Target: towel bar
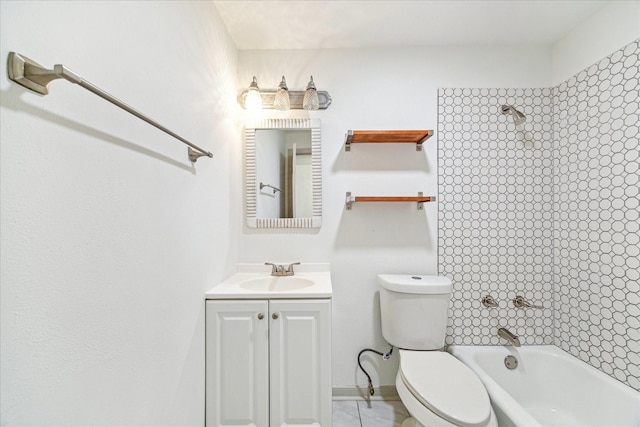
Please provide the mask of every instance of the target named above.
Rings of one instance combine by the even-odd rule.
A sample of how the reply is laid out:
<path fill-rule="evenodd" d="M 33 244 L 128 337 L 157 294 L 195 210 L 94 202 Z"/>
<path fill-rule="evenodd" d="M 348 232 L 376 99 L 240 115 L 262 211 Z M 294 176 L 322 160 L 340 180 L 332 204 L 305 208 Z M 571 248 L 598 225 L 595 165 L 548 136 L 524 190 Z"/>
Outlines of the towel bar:
<path fill-rule="evenodd" d="M 50 81 L 61 78 L 71 82 L 77 84 L 95 94 L 184 143 L 188 146 L 188 157 L 192 162 L 196 162 L 199 157 L 206 156 L 211 158 L 214 154 L 201 148 L 178 135 L 104 91 L 90 83 L 74 72 L 60 64 L 54 65 L 54 70 L 49 70 L 32 60 L 22 55 L 15 52 L 10 52 L 8 58 L 8 74 L 10 79 L 19 84 L 31 90 L 43 95 L 49 94 L 47 86 Z"/>

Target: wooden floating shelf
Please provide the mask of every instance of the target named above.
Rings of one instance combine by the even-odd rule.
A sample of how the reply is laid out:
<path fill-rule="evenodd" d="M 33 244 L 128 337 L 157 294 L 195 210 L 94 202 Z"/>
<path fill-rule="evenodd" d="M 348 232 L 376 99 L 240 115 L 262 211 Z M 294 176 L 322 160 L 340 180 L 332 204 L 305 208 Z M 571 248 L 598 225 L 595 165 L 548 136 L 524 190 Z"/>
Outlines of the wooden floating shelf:
<path fill-rule="evenodd" d="M 416 144 L 416 151 L 422 151 L 422 143 L 433 135 L 433 130 L 349 130 L 346 135 L 345 140 L 345 151 L 351 151 L 351 144 L 360 143 L 411 143 Z"/>
<path fill-rule="evenodd" d="M 351 192 L 346 192 L 346 209 L 351 210 L 353 203 L 358 202 L 417 202 L 417 210 L 423 210 L 423 203 L 436 201 L 436 196 L 424 196 L 422 192 L 419 192 L 417 196 L 352 196 Z"/>

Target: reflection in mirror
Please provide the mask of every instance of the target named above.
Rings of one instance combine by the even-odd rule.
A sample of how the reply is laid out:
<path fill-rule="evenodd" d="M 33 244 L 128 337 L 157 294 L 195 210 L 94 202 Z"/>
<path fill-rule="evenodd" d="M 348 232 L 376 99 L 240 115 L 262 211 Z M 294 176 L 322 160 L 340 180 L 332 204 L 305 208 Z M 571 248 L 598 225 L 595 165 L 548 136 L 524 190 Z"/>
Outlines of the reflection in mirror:
<path fill-rule="evenodd" d="M 257 179 L 258 183 L 257 212 L 258 217 L 273 218 L 303 218 L 312 216 L 311 131 L 306 129 L 257 129 L 255 133 L 256 151 Z"/>
<path fill-rule="evenodd" d="M 247 226 L 259 228 L 310 228 L 321 227 L 321 188 L 320 123 L 318 119 L 267 119 L 252 127 L 247 127 L 245 131 L 245 151 Z"/>

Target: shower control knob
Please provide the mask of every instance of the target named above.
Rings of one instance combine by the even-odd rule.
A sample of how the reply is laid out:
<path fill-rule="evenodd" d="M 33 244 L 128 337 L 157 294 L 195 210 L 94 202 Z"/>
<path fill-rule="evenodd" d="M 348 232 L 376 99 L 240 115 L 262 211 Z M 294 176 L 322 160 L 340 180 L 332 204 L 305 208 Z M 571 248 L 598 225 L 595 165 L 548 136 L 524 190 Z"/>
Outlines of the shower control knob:
<path fill-rule="evenodd" d="M 278 319 L 278 315 L 277 313 L 273 313 L 272 316 L 272 317 L 274 320 Z"/>
<path fill-rule="evenodd" d="M 260 320 L 264 319 L 264 315 L 263 313 L 259 313 L 257 316 L 258 319 Z"/>

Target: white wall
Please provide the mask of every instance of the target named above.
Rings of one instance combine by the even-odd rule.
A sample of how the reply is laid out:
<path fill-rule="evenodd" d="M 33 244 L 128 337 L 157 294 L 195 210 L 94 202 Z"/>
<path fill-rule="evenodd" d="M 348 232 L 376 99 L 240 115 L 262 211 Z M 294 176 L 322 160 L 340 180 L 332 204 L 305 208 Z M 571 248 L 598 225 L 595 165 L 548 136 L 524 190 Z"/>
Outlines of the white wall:
<path fill-rule="evenodd" d="M 323 227 L 319 230 L 255 230 L 244 227 L 239 241 L 239 259 L 244 262 L 282 261 L 331 262 L 334 291 L 333 318 L 333 387 L 366 386 L 366 379 L 357 370 L 356 357 L 360 349 L 367 347 L 386 348 L 380 333 L 376 273 L 437 273 L 437 208 L 435 204 L 425 204 L 425 211 L 417 211 L 415 204 L 355 204 L 352 211 L 344 211 L 345 191 L 361 195 L 414 195 L 421 191 L 428 195 L 437 194 L 437 135 L 426 142 L 424 152 L 416 152 L 415 146 L 353 146 L 349 154 L 343 151 L 344 134 L 350 129 L 437 129 L 437 88 L 442 87 L 550 87 L 550 50 L 542 48 L 434 48 L 428 49 L 378 49 L 299 51 L 239 51 L 239 83 L 246 86 L 255 74 L 261 88 L 275 87 L 284 73 L 290 90 L 303 90 L 311 73 L 319 90 L 328 90 L 333 99 L 330 109 L 309 113 L 322 120 L 323 194 Z M 375 384 L 394 384 L 395 360 L 380 368 L 380 373 L 371 372 Z M 303 116 L 308 113 L 297 111 L 289 113 Z"/>
<path fill-rule="evenodd" d="M 552 49 L 552 73 L 554 85 L 558 85 L 580 71 L 640 37 L 640 0 L 615 0 L 608 3 L 596 13 L 575 28 L 562 39 L 555 43 Z"/>
<path fill-rule="evenodd" d="M 1 124 L 1 305 L 0 400 L 2 425 L 204 425 L 204 291 L 233 270 L 236 261 L 239 206 L 237 200 L 240 132 L 235 119 L 237 53 L 211 2 L 98 2 L 4 1 L 0 2 Z M 188 139 L 215 153 L 212 159 L 202 158 L 192 167 L 183 144 L 66 80 L 51 82 L 49 96 L 39 96 L 9 81 L 5 67 L 8 51 L 18 51 L 49 67 L 56 63 L 65 64 L 89 80 Z"/>

